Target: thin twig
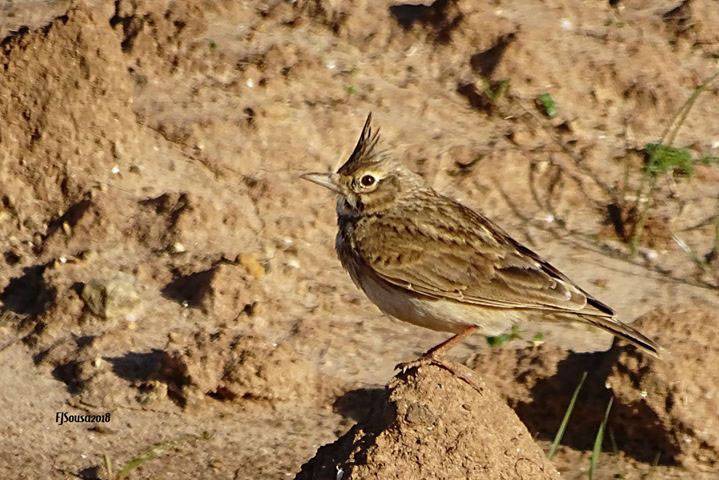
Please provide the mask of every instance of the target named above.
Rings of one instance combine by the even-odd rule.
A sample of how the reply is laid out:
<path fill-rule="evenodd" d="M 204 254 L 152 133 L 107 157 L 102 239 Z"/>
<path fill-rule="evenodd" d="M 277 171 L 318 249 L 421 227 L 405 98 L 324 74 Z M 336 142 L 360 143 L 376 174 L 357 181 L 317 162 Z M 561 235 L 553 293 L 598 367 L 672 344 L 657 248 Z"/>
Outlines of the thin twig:
<path fill-rule="evenodd" d="M 712 215 L 692 225 L 678 229 L 677 232 L 687 232 L 713 226 L 717 223 L 719 223 L 719 197 L 717 200 L 717 209 L 718 213 Z"/>
<path fill-rule="evenodd" d="M 717 213 L 714 218 L 714 240 L 713 253 L 715 257 L 719 255 L 719 196 L 717 199 Z"/>
<path fill-rule="evenodd" d="M 107 475 L 108 480 L 113 480 L 114 475 L 113 474 L 112 463 L 110 458 L 108 454 L 104 452 L 103 457 L 104 465 Z"/>
<path fill-rule="evenodd" d="M 554 126 L 550 124 L 545 120 L 536 115 L 532 110 L 525 106 L 523 102 L 516 98 L 510 99 L 515 103 L 538 124 L 560 149 L 573 160 L 576 166 L 579 170 L 596 184 L 610 197 L 613 195 L 614 189 L 606 183 L 604 183 L 596 173 L 587 168 L 581 157 L 580 157 L 563 142 L 554 132 Z M 581 184 L 579 177 L 573 176 L 574 180 Z"/>
<path fill-rule="evenodd" d="M 672 146 L 680 129 L 685 121 L 691 109 L 692 109 L 700 94 L 708 88 L 719 76 L 719 71 L 718 71 L 706 79 L 697 87 L 689 98 L 675 115 L 675 116 L 662 136 L 660 143 L 668 146 Z"/>
<path fill-rule="evenodd" d="M 674 275 L 668 270 L 655 265 L 651 265 L 637 260 L 618 247 L 599 241 L 596 236 L 574 229 L 568 228 L 565 224 L 559 225 L 555 222 L 551 224 L 533 219 L 523 213 L 514 203 L 506 192 L 500 188 L 498 191 L 515 216 L 522 221 L 524 225 L 534 227 L 551 235 L 557 240 L 585 250 L 618 260 L 630 265 L 641 268 L 657 275 L 655 278 L 659 281 L 669 282 L 710 290 L 715 290 L 719 288 L 719 284 L 714 284 L 701 280 L 692 280 Z"/>
<path fill-rule="evenodd" d="M 635 211 L 639 213 L 630 238 L 630 250 L 632 254 L 635 254 L 643 233 L 648 217 L 650 209 L 654 202 L 654 196 L 657 178 L 656 173 L 645 167 L 637 193 L 635 203 Z M 659 140 L 658 145 L 663 145 L 671 148 L 680 130 L 701 93 L 707 89 L 711 83 L 719 77 L 719 70 L 716 73 L 706 79 L 698 86 L 694 90 L 690 96 L 675 114 Z M 648 190 L 645 196 L 644 191 L 648 185 Z M 645 203 L 641 204 L 644 197 Z"/>

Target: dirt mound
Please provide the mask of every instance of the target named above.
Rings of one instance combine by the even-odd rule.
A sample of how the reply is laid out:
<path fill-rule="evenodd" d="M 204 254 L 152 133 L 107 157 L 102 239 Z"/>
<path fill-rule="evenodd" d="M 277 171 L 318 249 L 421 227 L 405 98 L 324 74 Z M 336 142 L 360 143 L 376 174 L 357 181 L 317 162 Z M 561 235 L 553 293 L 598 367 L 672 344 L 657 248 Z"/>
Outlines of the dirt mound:
<path fill-rule="evenodd" d="M 395 379 L 387 386 L 385 394 L 365 419 L 332 444 L 320 448 L 314 458 L 304 465 L 296 478 L 300 480 L 381 478 L 388 479 L 425 478 L 448 479 L 554 479 L 560 476 L 532 439 L 525 427 L 499 396 L 480 380 L 481 393 L 444 370 L 436 367 L 411 370 Z"/>
<path fill-rule="evenodd" d="M 301 384 L 279 380 L 270 362 L 281 363 L 298 354 L 285 344 L 276 348 L 258 339 L 244 339 L 232 344 L 221 334 L 201 346 L 188 334 L 180 334 L 189 344 L 172 343 L 167 350 L 166 336 L 175 324 L 161 319 L 194 319 L 193 315 L 212 315 L 213 323 L 234 322 L 255 314 L 262 291 L 257 282 L 266 272 L 260 256 L 250 253 L 258 249 L 257 235 L 263 226 L 243 183 L 226 189 L 206 181 L 214 175 L 206 165 L 191 163 L 173 144 L 140 123 L 133 108 L 135 89 L 142 83 L 134 72 L 142 63 L 169 74 L 178 68 L 177 58 L 187 35 L 196 36 L 204 27 L 197 7 L 174 9 L 152 2 L 118 2 L 114 5 L 80 1 L 36 30 L 21 29 L 1 42 L 0 61 L 5 70 L 0 82 L 0 112 L 5 122 L 0 138 L 0 251 L 6 264 L 0 272 L 0 299 L 3 309 L 3 346 L 21 338 L 38 366 L 45 367 L 80 401 L 99 408 L 169 399 L 187 402 L 191 385 L 206 393 L 273 400 L 302 397 L 316 381 L 309 372 L 292 369 Z M 200 367 L 183 354 L 219 342 L 228 350 L 202 367 L 212 379 L 194 377 Z M 173 383 L 178 372 L 161 373 L 164 358 L 189 372 L 181 387 Z M 246 364 L 235 358 L 255 349 L 258 357 Z M 249 378 L 268 374 L 264 387 L 256 386 Z"/>
<path fill-rule="evenodd" d="M 562 364 L 572 353 L 563 348 L 546 344 L 531 348 L 514 348 L 510 346 L 503 348 L 491 348 L 473 355 L 468 362 L 469 366 L 480 373 L 487 383 L 491 384 L 493 389 L 505 397 L 513 407 L 522 402 L 530 402 L 533 398 L 532 390 L 543 380 L 556 376 Z"/>
<path fill-rule="evenodd" d="M 68 334 L 92 337 L 143 318 L 149 298 L 162 309 L 165 305 L 157 297 L 177 305 L 214 309 L 221 319 L 230 321 L 252 310 L 257 300 L 250 285 L 259 274 L 249 275 L 240 264 L 258 249 L 257 234 L 262 227 L 252 200 L 244 193 L 244 186 L 218 189 L 202 182 L 213 175 L 206 166 L 191 163 L 172 144 L 139 123 L 133 108 L 136 80 L 132 73 L 132 61 L 123 53 L 124 21 L 137 13 L 123 2 L 113 5 L 80 2 L 38 30 L 23 29 L 3 41 L 0 58 L 5 73 L 0 80 L 0 112 L 6 123 L 0 138 L 0 246 L 6 266 L 0 272 L 0 298 L 5 308 L 20 317 L 16 325 L 36 355 L 67 339 Z M 169 24 L 184 31 L 197 33 L 197 29 L 168 13 L 161 20 L 147 13 L 144 21 L 163 29 Z M 167 55 L 181 47 L 183 36 L 166 34 L 161 42 Z M 144 27 L 134 27 L 135 36 L 140 38 Z M 187 293 L 188 284 L 199 291 Z M 183 9 L 176 15 L 191 15 Z"/>
<path fill-rule="evenodd" d="M 524 349 L 498 348 L 475 356 L 470 363 L 507 402 L 526 426 L 534 438 L 549 441 L 553 439 L 565 414 L 574 390 L 586 372 L 586 377 L 561 444 L 580 450 L 591 450 L 595 438 L 597 427 L 601 423 L 610 394 L 605 385 L 607 376 L 614 357 L 612 351 L 593 353 L 574 353 L 560 347 L 544 344 L 537 347 Z M 643 456 L 644 451 L 628 450 L 622 446 L 626 453 L 633 456 Z"/>
<path fill-rule="evenodd" d="M 608 384 L 620 402 L 627 407 L 614 421 L 621 433 L 667 459 L 693 470 L 716 471 L 719 461 L 719 397 L 716 392 L 719 387 L 719 373 L 713 366 L 719 362 L 719 320 L 712 309 L 686 308 L 652 313 L 641 318 L 636 324 L 668 349 L 659 362 L 640 352 L 630 348 L 618 350 L 616 362 L 608 379 Z"/>
<path fill-rule="evenodd" d="M 204 330 L 191 334 L 172 333 L 165 349 L 153 349 L 146 351 L 132 351 L 129 340 L 118 330 L 99 335 L 68 339 L 58 342 L 35 357 L 37 363 L 50 366 L 56 378 L 63 381 L 78 400 L 88 405 L 110 408 L 137 403 L 145 405 L 168 399 L 182 406 L 203 406 L 208 399 L 224 401 L 305 402 L 326 398 L 330 390 L 331 382 L 320 383 L 316 369 L 306 361 L 287 343 L 275 344 L 254 336 L 233 334 L 224 328 L 211 333 Z"/>
<path fill-rule="evenodd" d="M 114 33 L 107 25 L 107 10 L 77 6 L 42 29 L 9 37 L 3 41 L 0 53 L 0 64 L 4 70 L 0 83 L 0 115 L 3 119 L 3 131 L 0 137 L 0 156 L 3 167 L 0 171 L 3 211 L 12 217 L 13 222 L 2 222 L 0 246 L 21 258 L 32 255 L 28 245 L 37 251 L 42 248 L 44 236 L 33 237 L 33 233 L 46 230 L 53 219 L 58 219 L 73 205 L 81 201 L 89 188 L 81 182 L 89 176 L 99 182 L 111 176 L 113 166 L 122 165 L 141 154 L 143 137 L 132 110 L 132 84 L 127 74 L 122 52 L 115 48 L 117 41 Z"/>
<path fill-rule="evenodd" d="M 308 362 L 301 359 L 288 344 L 275 345 L 252 336 L 233 335 L 225 330 L 212 333 L 200 331 L 185 339 L 173 334 L 167 352 L 162 359 L 161 376 L 170 381 L 170 393 L 184 405 L 192 405 L 205 400 L 208 396 L 220 400 L 304 401 L 321 397 L 317 372 Z"/>

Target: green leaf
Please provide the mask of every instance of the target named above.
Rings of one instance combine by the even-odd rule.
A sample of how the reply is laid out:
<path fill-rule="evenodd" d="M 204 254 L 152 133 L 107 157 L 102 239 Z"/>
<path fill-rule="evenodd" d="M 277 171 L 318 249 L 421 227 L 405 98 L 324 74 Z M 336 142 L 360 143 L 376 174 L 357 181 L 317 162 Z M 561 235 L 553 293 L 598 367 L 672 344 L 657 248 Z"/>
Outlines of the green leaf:
<path fill-rule="evenodd" d="M 556 117 L 558 113 L 556 103 L 552 96 L 548 93 L 543 93 L 536 98 L 536 102 L 538 106 L 547 117 L 552 118 Z"/>
<path fill-rule="evenodd" d="M 564 434 L 573 410 L 578 396 L 582 386 L 587 376 L 586 370 L 582 375 L 578 384 L 574 391 L 559 428 L 550 447 L 547 457 L 551 460 L 555 453 Z"/>
<path fill-rule="evenodd" d="M 599 457 L 601 453 L 605 430 L 609 415 L 613 402 L 613 397 L 611 397 L 609 401 L 602 421 L 596 435 L 590 460 L 590 466 L 588 474 L 589 480 L 593 480 L 594 475 L 598 464 Z"/>

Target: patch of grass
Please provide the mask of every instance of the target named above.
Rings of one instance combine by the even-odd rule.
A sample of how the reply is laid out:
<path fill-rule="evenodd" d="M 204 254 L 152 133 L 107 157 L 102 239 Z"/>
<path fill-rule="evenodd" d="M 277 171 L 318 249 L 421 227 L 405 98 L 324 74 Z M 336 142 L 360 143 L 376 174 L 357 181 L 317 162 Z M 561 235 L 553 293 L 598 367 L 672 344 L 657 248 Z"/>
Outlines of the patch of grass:
<path fill-rule="evenodd" d="M 502 80 L 494 81 L 487 81 L 484 89 L 484 93 L 491 102 L 491 103 L 496 104 L 502 97 L 506 96 L 509 90 L 510 86 L 510 82 L 507 78 Z"/>
<path fill-rule="evenodd" d="M 587 372 L 585 371 L 582 375 L 578 384 L 574 391 L 559 427 L 556 433 L 547 456 L 551 460 L 555 454 L 564 434 L 582 386 L 587 377 Z"/>
<path fill-rule="evenodd" d="M 218 45 L 217 44 L 214 40 L 209 40 L 208 44 L 208 48 L 209 46 L 210 50 L 214 50 L 216 49 Z"/>
<path fill-rule="evenodd" d="M 499 347 L 503 345 L 512 340 L 516 339 L 521 338 L 519 327 L 514 324 L 509 332 L 495 336 L 485 336 L 487 342 L 490 347 Z"/>
<path fill-rule="evenodd" d="M 558 112 L 556 103 L 552 96 L 548 93 L 543 93 L 537 97 L 535 101 L 538 107 L 543 114 L 549 118 L 553 118 L 557 116 Z"/>
<path fill-rule="evenodd" d="M 613 402 L 613 397 L 611 397 L 607 405 L 603 419 L 596 434 L 592 452 L 590 459 L 590 465 L 588 473 L 589 480 L 593 480 L 600 457 L 606 426 Z"/>
<path fill-rule="evenodd" d="M 645 145 L 644 150 L 646 157 L 645 170 L 647 174 L 654 177 L 671 173 L 677 173 L 681 175 L 691 176 L 694 171 L 694 165 L 695 161 L 692 157 L 691 152 L 685 148 L 678 148 L 660 144 L 661 143 L 650 143 Z"/>
<path fill-rule="evenodd" d="M 347 85 L 346 87 L 345 85 L 345 90 L 348 95 L 353 95 L 357 93 L 357 90 L 355 86 L 353 85 Z"/>

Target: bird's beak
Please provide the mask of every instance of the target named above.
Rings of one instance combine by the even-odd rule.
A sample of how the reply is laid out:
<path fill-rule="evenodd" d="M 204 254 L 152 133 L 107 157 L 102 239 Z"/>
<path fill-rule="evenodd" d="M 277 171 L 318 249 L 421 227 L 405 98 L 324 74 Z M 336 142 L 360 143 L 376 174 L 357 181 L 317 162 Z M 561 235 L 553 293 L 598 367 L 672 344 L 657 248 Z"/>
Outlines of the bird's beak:
<path fill-rule="evenodd" d="M 337 193 L 341 193 L 340 187 L 338 181 L 338 175 L 331 173 L 306 173 L 299 176 L 303 179 L 319 185 L 329 189 Z"/>

